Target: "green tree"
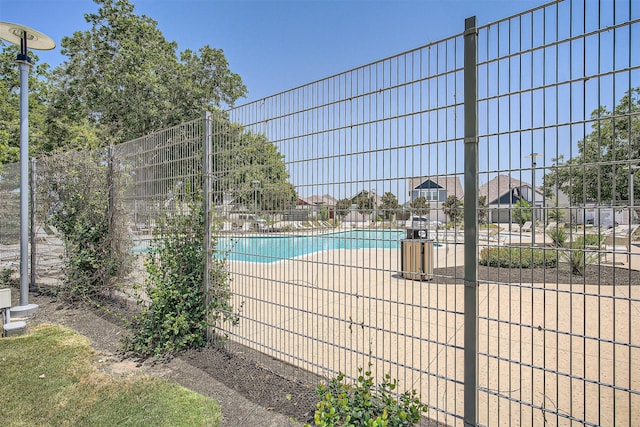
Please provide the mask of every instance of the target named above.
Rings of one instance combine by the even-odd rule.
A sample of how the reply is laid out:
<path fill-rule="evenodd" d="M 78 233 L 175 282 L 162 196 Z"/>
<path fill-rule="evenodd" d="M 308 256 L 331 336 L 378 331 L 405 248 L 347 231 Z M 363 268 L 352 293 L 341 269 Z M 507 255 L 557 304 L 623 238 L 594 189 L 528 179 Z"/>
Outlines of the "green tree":
<path fill-rule="evenodd" d="M 463 212 L 462 207 L 463 206 L 461 200 L 457 196 L 453 195 L 449 195 L 445 201 L 442 205 L 443 209 L 443 213 L 449 217 L 450 222 L 456 223 L 462 219 Z"/>
<path fill-rule="evenodd" d="M 100 6 L 96 14 L 85 14 L 85 20 L 92 27 L 88 30 L 75 32 L 72 37 L 63 37 L 61 52 L 69 58 L 54 71 L 56 90 L 54 107 L 58 115 L 96 124 L 102 131 L 102 143 L 126 141 L 200 116 L 205 109 L 213 110 L 225 104 L 231 105 L 247 91 L 238 75 L 230 71 L 226 58 L 221 50 L 203 46 L 197 53 L 189 50 L 177 54 L 177 44 L 166 40 L 153 19 L 134 13 L 134 5 L 127 0 L 93 0 Z"/>
<path fill-rule="evenodd" d="M 416 198 L 411 201 L 410 206 L 410 210 L 413 216 L 423 216 L 429 214 L 430 210 L 430 206 L 427 201 L 425 197 L 421 196 Z"/>
<path fill-rule="evenodd" d="M 366 216 L 371 214 L 375 206 L 375 201 L 373 196 L 367 191 L 361 191 L 351 202 L 356 205 L 359 213 L 363 216 L 363 221 Z"/>
<path fill-rule="evenodd" d="M 514 208 L 512 212 L 513 220 L 517 223 L 522 226 L 525 222 L 532 221 L 533 215 L 533 210 L 530 204 L 524 199 L 520 199 L 515 203 Z"/>
<path fill-rule="evenodd" d="M 381 209 L 386 220 L 387 219 L 391 219 L 399 207 L 399 204 L 397 198 L 393 193 L 389 192 L 385 192 L 381 198 Z"/>
<path fill-rule="evenodd" d="M 20 139 L 20 77 L 19 68 L 15 62 L 16 56 L 19 52 L 19 48 L 13 45 L 4 44 L 0 41 L 1 50 L 0 55 L 0 101 L 0 163 L 10 163 L 19 161 Z M 29 131 L 30 155 L 36 155 L 40 153 L 47 142 L 47 116 L 47 105 L 46 101 L 51 87 L 48 82 L 49 71 L 47 63 L 38 63 L 38 56 L 29 51 L 30 57 L 35 65 L 29 75 Z"/>
<path fill-rule="evenodd" d="M 260 211 L 276 213 L 285 211 L 294 207 L 298 196 L 292 184 L 288 182 L 289 178 L 289 173 L 284 162 L 284 157 L 277 149 L 264 135 L 244 130 L 242 126 L 230 123 L 223 114 L 214 114 L 213 151 L 212 155 L 215 180 L 214 187 L 216 201 L 221 201 L 224 195 L 232 197 L 235 203 L 253 207 L 255 203 Z"/>
<path fill-rule="evenodd" d="M 487 196 L 486 195 L 482 195 L 478 197 L 478 210 L 477 214 L 478 222 L 481 224 L 487 224 L 488 214 Z"/>
<path fill-rule="evenodd" d="M 564 163 L 562 157 L 555 159 L 552 171 L 544 176 L 543 185 L 546 194 L 554 194 L 559 190 L 568 195 L 572 205 L 579 205 L 589 201 L 614 204 L 621 200 L 625 201 L 629 199 L 629 176 L 628 163 L 637 161 L 640 157 L 640 96 L 640 88 L 634 88 L 625 94 L 611 111 L 602 106 L 592 112 L 592 131 L 578 142 L 578 154 Z M 636 185 L 634 191 L 636 200 L 640 199 L 640 185 Z"/>
<path fill-rule="evenodd" d="M 352 202 L 350 198 L 345 198 L 337 201 L 335 210 L 336 216 L 337 216 L 343 219 L 347 216 L 351 208 Z"/>

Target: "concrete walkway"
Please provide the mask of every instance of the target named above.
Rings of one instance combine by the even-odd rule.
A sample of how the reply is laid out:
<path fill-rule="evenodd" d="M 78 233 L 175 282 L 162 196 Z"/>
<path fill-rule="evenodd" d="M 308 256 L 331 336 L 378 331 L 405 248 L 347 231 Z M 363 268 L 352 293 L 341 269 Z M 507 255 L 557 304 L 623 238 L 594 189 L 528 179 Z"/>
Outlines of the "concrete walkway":
<path fill-rule="evenodd" d="M 399 380 L 401 389 L 415 388 L 433 409 L 429 416 L 451 425 L 460 425 L 460 419 L 448 414 L 462 414 L 463 389 L 464 307 L 464 284 L 456 285 L 406 280 L 399 276 L 399 250 L 362 249 L 326 251 L 295 259 L 270 264 L 230 262 L 237 305 L 244 303 L 243 316 L 238 327 L 232 330 L 233 339 L 290 363 L 321 375 L 333 376 L 338 370 L 357 377 L 357 369 L 371 362 L 376 379 L 388 373 Z M 525 425 L 570 424 L 564 413 L 596 424 L 615 418 L 617 425 L 640 425 L 640 396 L 623 390 L 640 390 L 640 353 L 640 329 L 632 326 L 640 323 L 640 286 L 597 286 L 554 283 L 552 273 L 549 283 L 481 283 L 478 290 L 480 423 L 491 425 Z M 463 244 L 446 244 L 435 250 L 434 261 L 436 267 L 460 266 L 464 263 Z M 633 266 L 640 266 L 640 251 L 634 250 L 631 260 Z"/>

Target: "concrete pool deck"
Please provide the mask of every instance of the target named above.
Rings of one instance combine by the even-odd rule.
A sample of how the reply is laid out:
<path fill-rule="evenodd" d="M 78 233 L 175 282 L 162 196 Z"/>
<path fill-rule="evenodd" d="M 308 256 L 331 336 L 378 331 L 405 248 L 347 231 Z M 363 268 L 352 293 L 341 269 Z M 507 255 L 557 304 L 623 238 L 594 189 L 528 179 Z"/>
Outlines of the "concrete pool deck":
<path fill-rule="evenodd" d="M 388 372 L 400 381 L 401 389 L 416 388 L 425 402 L 438 409 L 430 412 L 429 417 L 451 425 L 461 425 L 460 420 L 446 413 L 462 414 L 464 285 L 439 284 L 437 276 L 432 282 L 410 281 L 399 276 L 399 249 L 329 250 L 271 264 L 230 262 L 237 307 L 243 301 L 243 318 L 238 326 L 230 331 L 239 342 L 316 373 L 331 376 L 338 370 L 353 375 L 370 360 L 374 363 L 373 371 L 377 378 Z M 581 286 L 551 283 L 499 284 L 479 284 L 478 293 L 479 408 L 480 423 L 488 425 L 542 425 L 546 422 L 570 426 L 570 420 L 544 412 L 544 408 L 598 424 L 612 420 L 618 425 L 640 425 L 640 395 L 623 390 L 640 390 L 640 329 L 632 327 L 640 322 L 640 286 Z M 463 245 L 449 244 L 435 250 L 434 266 L 438 268 L 464 264 Z M 632 265 L 640 265 L 640 253 L 633 253 Z"/>

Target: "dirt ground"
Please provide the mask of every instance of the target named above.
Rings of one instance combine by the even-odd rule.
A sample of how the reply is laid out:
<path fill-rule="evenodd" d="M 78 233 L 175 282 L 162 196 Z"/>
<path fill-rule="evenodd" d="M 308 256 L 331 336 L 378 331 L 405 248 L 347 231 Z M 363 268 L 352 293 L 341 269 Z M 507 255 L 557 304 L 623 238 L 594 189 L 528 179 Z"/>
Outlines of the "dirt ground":
<path fill-rule="evenodd" d="M 185 352 L 168 362 L 141 361 L 124 357 L 119 348 L 120 339 L 127 333 L 124 320 L 104 310 L 83 306 L 71 307 L 60 302 L 46 293 L 32 293 L 29 302 L 38 304 L 39 308 L 29 324 L 48 323 L 61 324 L 72 328 L 90 339 L 104 370 L 119 375 L 151 374 L 174 381 L 190 389 L 217 399 L 223 407 L 223 426 L 299 426 L 303 423 L 312 421 L 317 397 L 313 389 L 319 378 L 249 349 L 236 345 L 231 348 L 217 348 L 213 347 Z M 562 265 L 558 268 L 536 269 L 515 269 L 479 267 L 479 280 L 487 280 L 509 282 L 525 281 L 531 283 L 565 283 L 606 285 L 640 285 L 640 271 L 593 265 L 588 266 L 584 276 L 572 275 L 568 268 Z M 463 277 L 463 267 L 434 270 L 434 274 L 451 277 L 437 279 L 442 282 L 456 282 L 455 277 Z M 131 307 L 122 303 L 107 303 L 107 308 L 113 312 L 131 315 Z M 419 424 L 423 426 L 434 426 L 439 425 L 425 419 Z"/>

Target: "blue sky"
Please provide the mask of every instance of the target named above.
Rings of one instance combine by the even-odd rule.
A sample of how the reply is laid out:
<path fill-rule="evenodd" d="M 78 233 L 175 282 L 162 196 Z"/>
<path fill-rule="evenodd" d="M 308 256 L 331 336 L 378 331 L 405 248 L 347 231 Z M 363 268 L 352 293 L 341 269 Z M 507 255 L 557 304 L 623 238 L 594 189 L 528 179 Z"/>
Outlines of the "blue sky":
<path fill-rule="evenodd" d="M 479 27 L 551 2 L 544 0 L 394 0 L 135 0 L 136 12 L 154 18 L 167 40 L 176 41 L 180 49 L 196 50 L 205 44 L 223 49 L 233 71 L 239 74 L 249 90 L 248 97 L 236 103 L 242 105 L 447 38 L 463 31 L 465 17 L 476 16 Z M 519 179 L 531 181 L 531 161 L 523 156 L 533 152 L 543 153 L 535 181 L 540 184 L 546 167 L 561 153 L 567 158 L 577 155 L 576 143 L 592 130 L 590 124 L 567 125 L 569 121 L 582 123 L 599 104 L 611 108 L 628 88 L 640 86 L 640 73 L 636 70 L 598 79 L 592 76 L 637 64 L 640 56 L 628 47 L 640 26 L 635 25 L 632 33 L 627 27 L 616 30 L 615 42 L 611 31 L 549 49 L 545 58 L 541 51 L 522 55 L 511 63 L 512 71 L 505 73 L 502 66 L 507 62 L 479 68 L 480 98 L 525 88 L 525 93 L 514 97 L 514 107 L 507 103 L 510 97 L 481 103 L 479 125 L 481 134 L 500 132 L 500 137 L 480 142 L 480 156 L 481 182 L 506 171 Z M 327 155 L 328 144 L 299 141 L 293 148 L 279 147 L 288 162 L 293 181 L 304 196 L 329 192 L 342 198 L 359 188 L 377 188 L 378 192 L 391 191 L 403 201 L 408 192 L 402 177 L 439 175 L 463 172 L 461 142 L 430 145 L 423 144 L 434 139 L 429 126 L 453 136 L 451 121 L 438 115 L 429 125 L 411 127 L 409 139 L 424 145 L 403 152 L 401 138 L 389 127 L 370 126 L 356 135 L 338 135 L 342 154 L 329 160 L 312 163 L 296 162 L 299 156 Z M 541 26 L 540 13 L 522 20 L 522 41 L 515 35 L 514 44 L 539 45 L 546 39 L 571 40 L 570 26 L 574 34 L 607 27 L 626 19 L 638 19 L 637 0 L 632 0 L 631 7 L 612 8 L 609 1 L 561 2 L 561 22 Z M 0 0 L 0 20 L 30 26 L 50 36 L 59 44 L 63 37 L 88 28 L 83 15 L 97 10 L 98 6 L 90 0 Z M 480 33 L 480 62 L 508 46 L 509 29 Z M 58 45 L 53 51 L 39 53 L 40 61 L 55 66 L 64 60 Z M 390 144 L 398 149 L 397 157 L 384 150 L 370 155 L 371 143 Z M 550 127 L 544 130 L 507 134 L 512 127 L 535 128 L 542 125 Z M 563 86 L 529 92 L 526 88 L 563 81 Z M 344 188 L 336 190 L 335 182 L 345 182 Z"/>
<path fill-rule="evenodd" d="M 249 96 L 242 103 L 258 99 L 423 45 L 462 32 L 465 18 L 476 14 L 479 26 L 546 3 L 540 0 L 487 0 L 483 1 L 451 0 L 235 0 L 135 0 L 136 12 L 154 18 L 167 39 L 178 43 L 180 49 L 197 49 L 205 44 L 223 49 L 233 71 L 241 76 L 249 90 Z M 83 15 L 97 10 L 97 6 L 92 0 L 0 0 L 0 21 L 24 24 L 48 35 L 59 45 L 51 52 L 39 52 L 40 60 L 54 66 L 64 60 L 59 47 L 62 37 L 72 35 L 74 31 L 89 29 Z"/>

